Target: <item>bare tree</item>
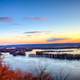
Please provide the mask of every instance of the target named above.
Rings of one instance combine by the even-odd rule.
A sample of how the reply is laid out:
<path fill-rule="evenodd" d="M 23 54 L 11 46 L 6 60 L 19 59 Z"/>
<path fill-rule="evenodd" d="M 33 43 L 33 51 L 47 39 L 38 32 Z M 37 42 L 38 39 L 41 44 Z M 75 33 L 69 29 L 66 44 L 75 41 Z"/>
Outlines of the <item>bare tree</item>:
<path fill-rule="evenodd" d="M 62 68 L 59 73 L 59 74 L 56 75 L 56 80 L 68 80 L 70 73 L 71 72 L 66 72 L 64 76 L 64 69 Z"/>
<path fill-rule="evenodd" d="M 43 62 L 45 61 L 39 60 L 37 64 L 35 63 L 36 66 L 35 69 L 36 72 L 38 77 L 38 80 L 53 80 L 53 78 L 51 74 L 50 75 L 50 71 L 49 73 L 47 69 L 48 69 L 48 66 L 49 64 L 45 62 L 46 63 Z M 46 61 L 48 59 L 44 60 Z"/>

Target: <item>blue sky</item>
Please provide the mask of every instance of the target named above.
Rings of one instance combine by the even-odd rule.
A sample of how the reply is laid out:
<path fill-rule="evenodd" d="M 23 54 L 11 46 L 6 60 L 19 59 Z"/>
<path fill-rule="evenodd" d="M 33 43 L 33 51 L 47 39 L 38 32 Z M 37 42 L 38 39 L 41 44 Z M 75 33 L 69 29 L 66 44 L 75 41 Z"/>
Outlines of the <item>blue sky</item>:
<path fill-rule="evenodd" d="M 78 0 L 0 0 L 0 17 L 8 17 L 12 19 L 12 21 L 8 22 L 4 21 L 6 20 L 1 20 L 0 23 L 0 37 L 2 34 L 5 38 L 5 36 L 14 35 L 18 35 L 22 34 L 21 35 L 25 32 L 32 31 L 52 31 L 54 35 L 55 34 L 57 34 L 64 33 L 62 34 L 68 33 L 72 34 L 73 33 L 80 33 L 79 31 L 80 29 L 80 1 Z M 37 18 L 37 17 L 41 19 L 45 18 L 48 20 L 36 20 L 33 18 Z M 26 17 L 31 17 L 27 19 L 23 19 Z"/>

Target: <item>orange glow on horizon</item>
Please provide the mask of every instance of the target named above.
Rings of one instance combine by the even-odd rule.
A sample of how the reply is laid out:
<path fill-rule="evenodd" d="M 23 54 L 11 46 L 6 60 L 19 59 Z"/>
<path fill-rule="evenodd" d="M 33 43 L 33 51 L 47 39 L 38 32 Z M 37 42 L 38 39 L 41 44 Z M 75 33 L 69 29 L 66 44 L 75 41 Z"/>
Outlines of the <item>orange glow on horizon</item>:
<path fill-rule="evenodd" d="M 44 40 L 40 40 L 36 41 L 38 40 L 34 41 L 36 40 L 31 41 L 23 40 L 19 40 L 17 41 L 18 40 L 9 41 L 11 40 L 7 41 L 1 41 L 0 39 L 0 44 L 45 44 L 58 43 L 80 43 L 80 40 L 79 40 L 73 39 L 75 40 L 62 40 L 58 41 L 48 42 Z"/>
<path fill-rule="evenodd" d="M 22 35 L 14 36 L 10 36 L 6 37 L 8 36 L 4 37 L 0 37 L 0 43 L 1 45 L 10 44 L 45 44 L 58 43 L 80 43 L 80 38 L 78 36 L 80 35 L 59 35 L 47 34 L 43 34 L 41 35 L 36 35 L 28 36 Z M 63 38 L 63 40 L 58 40 L 54 41 L 54 40 L 50 42 L 46 41 L 50 38 L 54 38 L 52 39 L 59 38 Z M 68 37 L 69 37 L 68 39 L 64 39 Z M 66 37 L 65 38 L 65 36 L 66 36 Z"/>

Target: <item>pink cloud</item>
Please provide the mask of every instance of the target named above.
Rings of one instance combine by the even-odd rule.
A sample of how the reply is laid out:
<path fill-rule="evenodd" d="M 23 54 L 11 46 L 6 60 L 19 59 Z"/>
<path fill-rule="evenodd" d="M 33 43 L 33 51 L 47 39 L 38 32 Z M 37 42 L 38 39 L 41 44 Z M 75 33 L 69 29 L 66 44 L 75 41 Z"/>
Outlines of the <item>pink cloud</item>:
<path fill-rule="evenodd" d="M 47 39 L 48 42 L 52 42 L 64 40 L 68 40 L 68 38 L 51 38 Z"/>
<path fill-rule="evenodd" d="M 47 21 L 48 19 L 49 18 L 39 17 L 25 17 L 26 21 L 28 19 L 29 20 L 40 21 Z"/>
<path fill-rule="evenodd" d="M 14 20 L 10 17 L 0 17 L 0 22 L 12 22 Z"/>

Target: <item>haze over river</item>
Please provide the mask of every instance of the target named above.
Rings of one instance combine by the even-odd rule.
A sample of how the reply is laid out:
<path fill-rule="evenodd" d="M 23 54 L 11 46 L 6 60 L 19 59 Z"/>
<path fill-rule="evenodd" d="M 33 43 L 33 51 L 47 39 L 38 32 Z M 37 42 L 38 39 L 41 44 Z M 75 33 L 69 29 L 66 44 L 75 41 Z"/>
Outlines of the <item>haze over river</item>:
<path fill-rule="evenodd" d="M 4 54 L 3 53 L 4 58 L 5 59 L 3 59 L 5 63 L 9 65 L 12 69 L 19 69 L 25 71 L 34 73 L 34 75 L 36 75 L 40 73 L 40 69 L 42 69 L 46 68 L 46 71 L 52 74 L 55 79 L 56 80 L 65 80 L 63 79 L 68 80 L 80 80 L 80 60 L 61 60 L 57 59 L 43 58 L 36 58 L 25 56 L 13 56 L 8 53 Z M 80 49 L 76 49 L 75 53 L 76 52 L 78 52 L 79 55 Z M 27 53 L 29 53 L 28 51 Z"/>

